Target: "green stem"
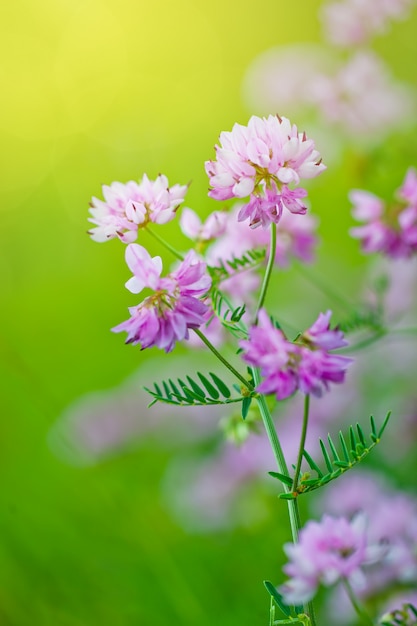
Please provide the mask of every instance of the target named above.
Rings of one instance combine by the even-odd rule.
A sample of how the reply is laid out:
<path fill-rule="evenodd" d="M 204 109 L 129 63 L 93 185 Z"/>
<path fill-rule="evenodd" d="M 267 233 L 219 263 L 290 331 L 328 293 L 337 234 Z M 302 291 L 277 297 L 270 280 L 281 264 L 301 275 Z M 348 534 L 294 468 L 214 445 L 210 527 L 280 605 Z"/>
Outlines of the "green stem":
<path fill-rule="evenodd" d="M 196 334 L 211 351 L 223 364 L 228 369 L 233 373 L 250 392 L 254 391 L 254 386 L 237 371 L 230 362 L 221 355 L 213 345 L 202 332 L 198 329 L 193 329 Z"/>
<path fill-rule="evenodd" d="M 185 260 L 184 259 L 183 255 L 180 253 L 178 251 L 162 238 L 147 227 L 146 226 L 146 231 L 154 238 L 160 243 L 168 250 L 178 259 L 181 261 Z"/>
<path fill-rule="evenodd" d="M 347 579 L 343 579 L 343 583 L 348 595 L 351 602 L 357 614 L 363 622 L 364 622 L 369 626 L 373 626 L 373 621 L 367 613 L 355 595 L 351 586 Z"/>
<path fill-rule="evenodd" d="M 288 471 L 286 462 L 270 412 L 263 394 L 258 394 L 260 395 L 256 398 L 267 435 L 274 454 L 278 470 L 281 474 L 288 475 Z M 297 499 L 295 498 L 287 501 L 292 538 L 294 543 L 298 543 L 298 539 L 301 523 Z M 314 608 L 311 601 L 303 610 L 309 615 L 312 626 L 316 626 Z M 252 372 L 255 388 L 260 382 L 260 374 L 258 368 L 252 368 Z M 286 493 L 293 491 L 283 482 L 283 487 Z"/>
<path fill-rule="evenodd" d="M 300 474 L 307 432 L 308 425 L 309 411 L 310 398 L 309 394 L 305 394 L 303 422 L 298 455 L 297 461 L 296 468 L 293 481 L 292 490 L 295 491 L 298 486 L 298 482 Z"/>
<path fill-rule="evenodd" d="M 257 324 L 259 312 L 263 305 L 266 295 L 275 259 L 276 249 L 276 224 L 272 221 L 271 228 L 270 247 L 269 252 L 269 256 L 267 266 L 263 280 L 259 299 L 256 310 L 255 319 L 254 323 Z"/>

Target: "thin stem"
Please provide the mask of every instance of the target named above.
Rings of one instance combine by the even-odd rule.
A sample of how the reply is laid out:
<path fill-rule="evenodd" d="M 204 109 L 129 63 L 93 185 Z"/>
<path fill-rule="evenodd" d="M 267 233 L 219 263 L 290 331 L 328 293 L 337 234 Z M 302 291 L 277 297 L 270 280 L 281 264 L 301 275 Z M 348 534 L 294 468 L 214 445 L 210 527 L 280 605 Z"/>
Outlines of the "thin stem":
<path fill-rule="evenodd" d="M 254 391 L 254 386 L 237 371 L 230 362 L 221 355 L 214 346 L 207 338 L 199 329 L 193 329 L 194 331 L 199 337 L 203 342 L 223 364 L 228 369 L 240 380 L 245 387 L 251 391 Z"/>
<path fill-rule="evenodd" d="M 303 422 L 302 431 L 300 441 L 297 461 L 296 468 L 293 481 L 292 490 L 294 491 L 297 489 L 301 468 L 306 438 L 308 425 L 309 411 L 310 398 L 309 394 L 305 394 Z"/>
<path fill-rule="evenodd" d="M 271 228 L 271 233 L 269 255 L 267 266 L 263 280 L 259 299 L 256 310 L 255 319 L 255 324 L 257 324 L 259 312 L 263 305 L 266 295 L 275 259 L 276 249 L 276 224 L 272 221 Z"/>
<path fill-rule="evenodd" d="M 286 462 L 278 436 L 264 395 L 260 393 L 257 399 L 258 405 L 268 438 L 273 451 L 279 472 L 285 475 L 289 475 Z M 301 524 L 297 499 L 295 498 L 287 501 L 292 537 L 294 543 L 298 543 L 298 537 Z M 303 610 L 309 615 L 312 626 L 316 626 L 313 604 L 310 602 Z M 252 368 L 252 372 L 255 388 L 260 382 L 260 374 L 258 368 Z M 287 494 L 291 491 L 289 487 L 284 482 L 283 487 Z"/>
<path fill-rule="evenodd" d="M 168 250 L 178 259 L 181 261 L 185 260 L 184 259 L 183 255 L 180 253 L 178 251 L 162 238 L 154 232 L 147 227 L 146 226 L 146 231 L 160 243 Z"/>
<path fill-rule="evenodd" d="M 357 598 L 348 580 L 343 578 L 343 583 L 348 595 L 351 602 L 357 614 L 363 622 L 364 622 L 369 626 L 373 626 L 373 621 L 367 613 L 362 605 Z"/>

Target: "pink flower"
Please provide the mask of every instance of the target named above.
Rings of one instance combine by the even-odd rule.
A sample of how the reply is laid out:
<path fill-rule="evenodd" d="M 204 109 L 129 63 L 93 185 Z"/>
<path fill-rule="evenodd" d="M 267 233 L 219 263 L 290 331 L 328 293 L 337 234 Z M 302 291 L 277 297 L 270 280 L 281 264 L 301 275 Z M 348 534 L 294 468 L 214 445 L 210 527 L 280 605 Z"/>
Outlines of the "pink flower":
<path fill-rule="evenodd" d="M 199 241 L 206 242 L 216 239 L 225 232 L 228 216 L 226 212 L 222 211 L 217 211 L 210 214 L 204 223 L 202 223 L 200 217 L 192 210 L 188 208 L 184 208 L 180 220 L 180 226 L 183 233 L 190 239 Z"/>
<path fill-rule="evenodd" d="M 354 474 L 346 476 L 343 498 L 339 498 L 339 489 L 331 485 L 324 499 L 323 508 L 337 515 L 351 516 L 360 511 L 366 515 L 368 521 L 367 534 L 370 541 L 374 544 L 384 544 L 385 550 L 381 563 L 378 567 L 368 568 L 366 586 L 357 590 L 362 597 L 370 597 L 381 592 L 386 592 L 392 585 L 401 582 L 405 584 L 414 582 L 417 577 L 417 500 L 412 495 L 405 492 L 396 491 L 389 485 L 384 484 L 378 475 L 364 474 Z M 396 511 L 394 516 L 391 511 Z"/>
<path fill-rule="evenodd" d="M 325 68 L 316 74 L 310 85 L 309 99 L 326 125 L 337 126 L 350 135 L 356 136 L 359 141 L 372 137 L 379 139 L 412 118 L 414 110 L 414 95 L 408 87 L 394 80 L 388 69 L 377 55 L 369 51 L 357 51 L 344 65 L 339 65 L 335 71 Z"/>
<path fill-rule="evenodd" d="M 413 0 L 342 0 L 337 2 L 329 3 L 323 7 L 322 16 L 327 37 L 331 43 L 340 46 L 349 46 L 361 44 L 367 42 L 373 34 L 380 34 L 386 31 L 390 19 L 400 19 L 405 15 Z"/>
<path fill-rule="evenodd" d="M 337 349 L 348 345 L 348 343 L 343 336 L 343 332 L 336 328 L 331 330 L 330 327 L 330 318 L 332 313 L 329 309 L 325 314 L 320 313 L 319 316 L 312 326 L 304 332 L 302 336 L 305 341 L 313 343 L 317 347 L 327 350 Z"/>
<path fill-rule="evenodd" d="M 264 379 L 257 388 L 259 392 L 267 394 L 275 394 L 279 401 L 293 394 L 299 388 L 303 393 L 321 397 L 324 391 L 328 391 L 329 383 L 344 383 L 346 369 L 351 362 L 350 358 L 330 354 L 328 350 L 343 347 L 346 343 L 340 330 L 330 330 L 329 323 L 331 312 L 321 314 L 313 326 L 298 337 L 294 343 L 287 340 L 283 332 L 275 327 L 264 309 L 259 312 L 258 325 L 251 328 L 248 340 L 239 341 L 244 351 L 243 357 L 246 362 L 261 369 L 261 374 Z"/>
<path fill-rule="evenodd" d="M 133 274 L 132 278 L 127 281 L 126 286 L 132 293 L 139 293 L 145 286 L 156 291 L 137 306 L 130 308 L 131 318 L 113 328 L 114 332 L 126 331 L 128 335 L 126 343 L 141 344 L 141 349 L 156 346 L 168 352 L 172 350 L 176 342 L 189 338 L 188 329 L 198 328 L 204 322 L 208 308 L 199 298 L 205 295 L 210 287 L 212 281 L 206 272 L 206 264 L 200 261 L 194 251 L 190 251 L 175 271 L 161 279 L 162 263 L 160 257 L 151 258 L 148 252 L 141 245 L 131 244 L 126 249 L 126 261 Z"/>
<path fill-rule="evenodd" d="M 381 199 L 369 192 L 358 190 L 354 190 L 348 195 L 354 206 L 352 213 L 355 218 L 366 223 L 362 226 L 353 228 L 349 231 L 352 236 L 361 240 L 362 248 L 365 253 L 380 252 L 392 258 L 408 258 L 417 251 L 417 172 L 413 168 L 409 168 L 402 186 L 397 192 L 397 200 L 391 204 L 387 204 Z"/>
<path fill-rule="evenodd" d="M 301 200 L 308 194 L 304 189 L 289 189 L 289 184 L 299 185 L 301 178 L 312 178 L 320 174 L 325 168 L 312 140 L 307 139 L 306 135 L 299 133 L 296 126 L 291 124 L 289 119 L 271 115 L 267 118 L 251 117 L 247 126 L 235 124 L 231 132 L 222 132 L 220 136 L 220 145 L 215 147 L 217 160 L 206 162 L 206 171 L 210 179 L 211 188 L 209 195 L 218 200 L 250 197 L 249 203 L 243 206 L 239 214 L 239 221 L 249 218 L 251 227 L 267 226 L 272 222 L 279 223 L 284 207 L 293 213 L 306 213 L 306 208 Z"/>
<path fill-rule="evenodd" d="M 103 185 L 103 191 L 104 201 L 93 197 L 90 212 L 93 217 L 88 220 L 97 226 L 89 231 L 92 239 L 98 242 L 104 242 L 117 236 L 123 243 L 130 243 L 136 240 L 139 228 L 144 227 L 150 222 L 161 224 L 171 221 L 175 216 L 175 212 L 183 201 L 188 186 L 175 185 L 169 189 L 167 176 L 159 175 L 154 182 L 149 179 L 145 173 L 140 184 L 133 181 L 123 184 L 116 181 L 109 186 Z"/>
<path fill-rule="evenodd" d="M 311 521 L 301 530 L 298 544 L 284 544 L 284 550 L 291 561 L 283 569 L 290 578 L 279 590 L 287 604 L 302 604 L 312 599 L 321 583 L 327 587 L 342 579 L 352 582 L 363 581 L 363 575 L 360 569 L 365 563 L 376 560 L 382 552 L 367 545 L 367 540 L 365 528 L 365 520 L 361 515 L 350 521 L 344 518 L 336 518 L 325 515 L 320 522 Z"/>

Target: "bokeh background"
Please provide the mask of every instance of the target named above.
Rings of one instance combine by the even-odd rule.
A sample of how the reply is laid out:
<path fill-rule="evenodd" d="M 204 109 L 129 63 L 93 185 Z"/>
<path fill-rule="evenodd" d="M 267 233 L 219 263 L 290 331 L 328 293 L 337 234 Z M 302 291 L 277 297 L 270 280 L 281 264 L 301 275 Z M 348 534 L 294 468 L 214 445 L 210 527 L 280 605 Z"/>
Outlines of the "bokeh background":
<path fill-rule="evenodd" d="M 241 88 L 249 66 L 257 56 L 273 46 L 321 41 L 318 0 L 265 0 L 261 3 L 188 0 L 149 2 L 142 0 L 17 0 L 1 7 L 1 134 L 0 239 L 2 301 L 1 312 L 0 563 L 0 624 L 7 626 L 208 625 L 231 626 L 266 623 L 268 600 L 260 582 L 264 577 L 279 582 L 283 540 L 289 539 L 284 511 L 271 489 L 252 502 L 247 492 L 238 513 L 239 523 L 223 524 L 213 530 L 180 522 L 167 504 L 177 487 L 175 468 L 166 473 L 173 456 L 207 454 L 219 437 L 219 415 L 206 416 L 196 429 L 191 414 L 164 416 L 162 423 L 157 408 L 147 414 L 145 396 L 139 390 L 142 382 L 178 366 L 176 356 L 140 353 L 108 330 L 124 319 L 132 299 L 122 285 L 128 277 L 119 241 L 96 245 L 86 236 L 88 203 L 93 195 L 101 197 L 101 185 L 165 173 L 172 184 L 192 181 L 186 204 L 204 215 L 218 207 L 208 197 L 204 161 L 212 157 L 219 131 L 230 129 L 235 121 L 245 124 L 252 112 Z M 346 294 L 356 294 L 367 262 L 346 234 L 351 222 L 346 191 L 360 184 L 390 196 L 411 163 L 417 166 L 415 132 L 410 126 L 392 134 L 383 144 L 352 145 L 333 151 L 333 167 L 311 187 L 310 198 L 320 221 L 321 246 L 318 263 Z M 399 79 L 417 88 L 417 11 L 406 20 L 393 24 L 387 36 L 375 39 L 374 48 Z M 289 269 L 277 282 L 275 309 L 281 307 L 301 323 L 312 321 L 305 302 L 329 307 L 332 303 Z M 188 243 L 172 223 L 165 234 L 181 249 Z M 157 244 L 144 236 L 142 242 L 158 254 Z M 98 409 L 101 417 L 88 425 L 88 415 Z M 278 111 L 292 119 L 292 110 Z"/>

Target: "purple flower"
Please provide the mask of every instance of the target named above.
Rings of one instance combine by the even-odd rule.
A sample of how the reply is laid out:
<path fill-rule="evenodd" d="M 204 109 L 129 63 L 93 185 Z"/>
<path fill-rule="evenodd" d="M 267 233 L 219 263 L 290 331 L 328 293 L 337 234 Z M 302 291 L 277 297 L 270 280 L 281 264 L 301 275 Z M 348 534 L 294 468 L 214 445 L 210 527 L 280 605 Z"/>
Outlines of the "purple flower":
<path fill-rule="evenodd" d="M 284 544 L 284 550 L 291 561 L 283 569 L 290 578 L 279 590 L 287 604 L 293 604 L 298 605 L 307 602 L 313 598 L 320 584 L 327 586 L 332 585 L 341 579 L 345 579 L 356 584 L 364 579 L 360 567 L 366 563 L 378 559 L 381 551 L 367 544 L 365 525 L 365 517 L 357 516 L 354 520 L 350 521 L 345 518 L 336 518 L 325 515 L 320 522 L 309 521 L 301 531 L 298 544 Z"/>
<path fill-rule="evenodd" d="M 366 223 L 362 226 L 353 228 L 349 231 L 352 236 L 361 240 L 362 248 L 365 253 L 380 252 L 392 258 L 410 258 L 417 250 L 417 172 L 413 168 L 409 168 L 402 186 L 397 192 L 397 200 L 392 203 L 388 204 L 370 192 L 359 190 L 352 190 L 349 197 L 354 206 L 352 214 L 358 220 Z"/>
<path fill-rule="evenodd" d="M 159 175 L 154 182 L 149 179 L 145 173 L 140 184 L 133 181 L 123 184 L 119 182 L 113 182 L 110 186 L 104 185 L 103 190 L 104 201 L 93 197 L 90 212 L 93 217 L 88 220 L 97 226 L 88 231 L 94 241 L 101 242 L 117 237 L 125 243 L 130 243 L 136 240 L 139 228 L 146 227 L 149 221 L 161 224 L 167 223 L 175 217 L 175 212 L 183 201 L 188 186 L 176 185 L 169 189 L 167 176 Z"/>
<path fill-rule="evenodd" d="M 257 389 L 261 393 L 270 394 L 274 393 L 279 401 L 288 397 L 298 389 L 307 394 L 312 394 L 318 397 L 322 396 L 323 392 L 328 390 L 329 383 L 340 383 L 344 382 L 346 370 L 352 359 L 343 356 L 330 354 L 328 350 L 342 347 L 347 343 L 343 338 L 343 334 L 338 329 L 330 330 L 329 323 L 331 312 L 321 314 L 314 324 L 294 342 L 288 341 L 282 331 L 278 329 L 273 325 L 266 312 L 263 308 L 259 314 L 258 325 L 251 328 L 248 340 L 239 341 L 244 351 L 243 359 L 251 365 L 260 368 L 263 380 Z"/>
<path fill-rule="evenodd" d="M 251 227 L 261 226 L 266 227 L 272 222 L 279 223 L 284 207 L 293 213 L 306 213 L 306 208 L 302 200 L 308 193 L 303 189 L 289 189 L 290 184 L 298 185 L 301 178 L 312 178 L 320 174 L 325 168 L 312 140 L 307 139 L 306 135 L 298 132 L 297 127 L 291 124 L 289 119 L 271 115 L 267 118 L 251 117 L 246 127 L 236 123 L 231 132 L 222 132 L 220 136 L 220 145 L 216 146 L 216 160 L 206 162 L 206 171 L 210 179 L 211 188 L 209 195 L 218 200 L 250 197 L 249 203 L 242 207 L 238 218 L 241 222 L 249 218 Z"/>
<path fill-rule="evenodd" d="M 151 258 L 146 249 L 137 244 L 130 244 L 126 249 L 126 261 L 133 274 L 132 278 L 127 281 L 126 286 L 132 293 L 139 293 L 145 287 L 153 289 L 155 293 L 136 306 L 129 309 L 132 317 L 114 328 L 114 332 L 126 331 L 128 335 L 126 343 L 141 344 L 141 349 L 156 346 L 168 352 L 172 350 L 176 342 L 189 338 L 188 329 L 198 328 L 204 322 L 208 308 L 199 298 L 205 295 L 210 287 L 212 281 L 206 271 L 206 264 L 200 261 L 194 251 L 190 251 L 175 271 L 161 279 L 162 263 L 160 257 Z"/>

